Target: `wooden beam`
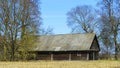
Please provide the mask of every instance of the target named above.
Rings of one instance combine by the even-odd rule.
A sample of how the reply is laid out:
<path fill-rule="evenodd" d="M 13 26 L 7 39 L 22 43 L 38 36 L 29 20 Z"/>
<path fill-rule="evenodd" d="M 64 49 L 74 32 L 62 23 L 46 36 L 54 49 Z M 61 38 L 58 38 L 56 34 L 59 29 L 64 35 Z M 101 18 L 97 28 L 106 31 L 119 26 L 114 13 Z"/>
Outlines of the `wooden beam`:
<path fill-rule="evenodd" d="M 51 60 L 53 60 L 53 54 L 51 54 Z"/>
<path fill-rule="evenodd" d="M 69 61 L 71 61 L 71 52 L 69 55 Z"/>
<path fill-rule="evenodd" d="M 93 51 L 93 60 L 95 60 L 95 53 Z"/>
<path fill-rule="evenodd" d="M 89 60 L 89 53 L 87 53 L 87 60 Z"/>

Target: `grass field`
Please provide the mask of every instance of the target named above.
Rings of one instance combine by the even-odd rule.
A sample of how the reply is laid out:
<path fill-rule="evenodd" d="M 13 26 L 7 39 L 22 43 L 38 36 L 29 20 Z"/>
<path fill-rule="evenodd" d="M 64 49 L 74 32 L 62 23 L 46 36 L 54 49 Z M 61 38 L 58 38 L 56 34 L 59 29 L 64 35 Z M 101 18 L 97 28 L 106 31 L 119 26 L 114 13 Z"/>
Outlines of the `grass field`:
<path fill-rule="evenodd" d="M 97 61 L 37 61 L 23 62 L 0 62 L 0 68 L 120 68 L 120 61 L 110 61 L 106 60 L 108 61 L 103 60 L 99 60 Z"/>

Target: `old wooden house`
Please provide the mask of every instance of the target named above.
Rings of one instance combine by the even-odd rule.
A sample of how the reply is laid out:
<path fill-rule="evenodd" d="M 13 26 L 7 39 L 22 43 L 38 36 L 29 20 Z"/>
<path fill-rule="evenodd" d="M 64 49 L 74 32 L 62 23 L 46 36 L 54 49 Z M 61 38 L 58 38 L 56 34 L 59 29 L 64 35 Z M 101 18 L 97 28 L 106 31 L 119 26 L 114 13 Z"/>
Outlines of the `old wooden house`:
<path fill-rule="evenodd" d="M 35 52 L 37 53 L 37 59 L 42 60 L 97 60 L 98 58 L 98 54 L 100 50 L 96 35 L 93 33 L 89 33 L 85 34 L 67 34 L 55 35 L 39 36 L 37 41 L 36 41 L 35 45 L 37 45 L 37 46 L 34 51 Z"/>

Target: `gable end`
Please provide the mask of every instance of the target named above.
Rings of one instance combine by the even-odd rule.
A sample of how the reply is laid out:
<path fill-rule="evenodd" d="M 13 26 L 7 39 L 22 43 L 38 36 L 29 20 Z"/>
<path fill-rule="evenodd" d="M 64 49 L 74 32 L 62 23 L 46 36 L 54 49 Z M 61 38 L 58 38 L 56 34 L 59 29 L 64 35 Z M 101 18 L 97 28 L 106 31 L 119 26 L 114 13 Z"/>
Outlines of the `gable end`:
<path fill-rule="evenodd" d="M 100 51 L 100 49 L 98 41 L 96 36 L 95 36 L 91 45 L 90 50 Z"/>

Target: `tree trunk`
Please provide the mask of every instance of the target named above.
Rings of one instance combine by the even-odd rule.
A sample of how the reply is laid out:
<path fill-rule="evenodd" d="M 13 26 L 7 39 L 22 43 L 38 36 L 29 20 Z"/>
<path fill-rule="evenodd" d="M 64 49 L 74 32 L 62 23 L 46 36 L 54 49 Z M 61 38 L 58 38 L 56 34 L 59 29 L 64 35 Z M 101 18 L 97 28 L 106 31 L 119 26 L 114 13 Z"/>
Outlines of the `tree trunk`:
<path fill-rule="evenodd" d="M 115 47 L 115 60 L 118 60 L 118 49 L 119 48 Z"/>
<path fill-rule="evenodd" d="M 114 36 L 115 48 L 115 56 L 114 56 L 116 61 L 117 59 L 118 61 L 118 47 L 117 40 L 116 36 L 117 38 L 117 33 L 118 32 L 114 31 Z"/>

